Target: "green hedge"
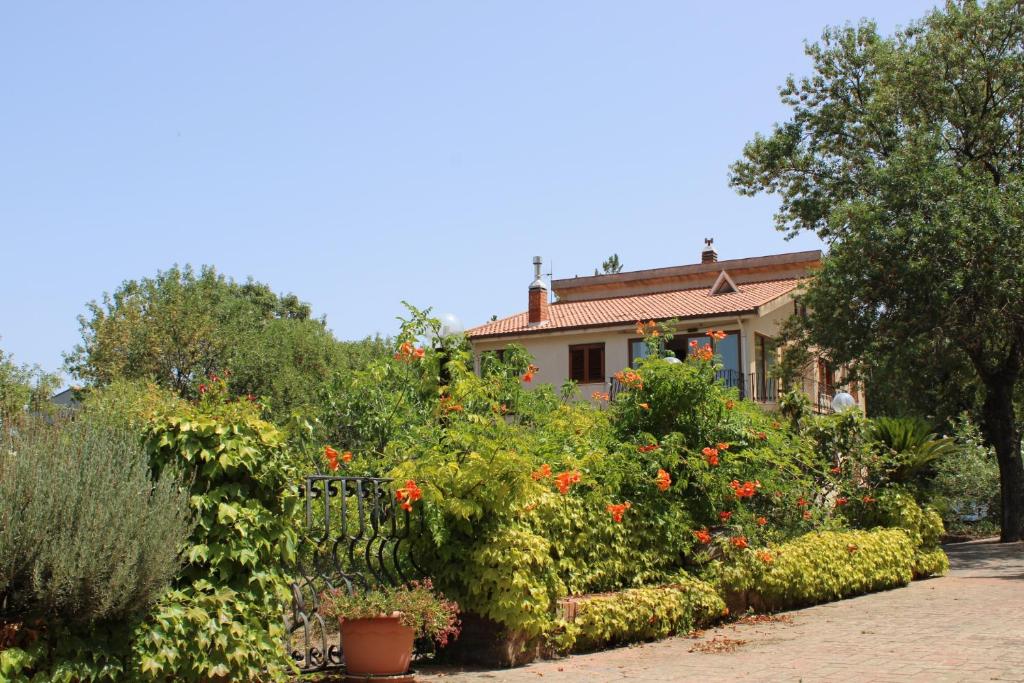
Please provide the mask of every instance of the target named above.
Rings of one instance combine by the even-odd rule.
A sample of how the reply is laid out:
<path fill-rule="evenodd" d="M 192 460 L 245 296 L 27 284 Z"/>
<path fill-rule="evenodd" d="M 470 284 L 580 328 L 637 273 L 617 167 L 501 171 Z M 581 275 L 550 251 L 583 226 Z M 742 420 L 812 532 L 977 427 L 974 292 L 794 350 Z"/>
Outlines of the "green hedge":
<path fill-rule="evenodd" d="M 725 614 L 725 603 L 710 584 L 684 575 L 675 584 L 656 587 L 630 589 L 615 593 L 581 597 L 573 599 L 576 609 L 575 619 L 565 624 L 564 632 L 558 636 L 558 649 L 575 652 L 598 649 L 611 645 L 657 639 L 688 632 L 707 625 Z"/>
<path fill-rule="evenodd" d="M 753 608 L 758 611 L 771 611 L 801 607 L 909 584 L 913 577 L 915 547 L 907 533 L 898 529 L 880 529 L 872 531 L 813 532 L 769 550 L 770 561 L 760 552 L 746 552 L 736 563 L 722 568 L 718 584 L 731 609 Z"/>
<path fill-rule="evenodd" d="M 938 512 L 930 507 L 922 508 L 910 494 L 900 491 L 890 490 L 880 494 L 876 503 L 868 505 L 858 504 L 851 511 L 851 521 L 857 526 L 864 528 L 878 527 L 895 528 L 905 531 L 915 548 L 913 558 L 913 572 L 914 578 L 943 575 L 949 570 L 948 559 L 940 547 L 940 541 L 944 531 L 944 525 Z"/>

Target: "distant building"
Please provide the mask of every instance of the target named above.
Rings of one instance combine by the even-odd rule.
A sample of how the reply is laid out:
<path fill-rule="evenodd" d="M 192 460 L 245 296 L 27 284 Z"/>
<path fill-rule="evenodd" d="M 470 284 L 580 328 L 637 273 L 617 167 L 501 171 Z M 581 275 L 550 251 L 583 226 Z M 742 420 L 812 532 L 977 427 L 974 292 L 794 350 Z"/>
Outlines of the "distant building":
<path fill-rule="evenodd" d="M 63 409 L 72 409 L 77 407 L 80 402 L 77 397 L 77 394 L 80 389 L 79 387 L 70 387 L 53 395 L 50 400 L 51 403 L 58 406 Z"/>
<path fill-rule="evenodd" d="M 702 345 L 710 341 L 706 334 L 709 329 L 725 331 L 726 336 L 714 345 L 723 366 L 719 374 L 725 385 L 737 388 L 742 398 L 773 404 L 778 401 L 779 389 L 770 372 L 778 357 L 771 341 L 777 336 L 780 324 L 798 311 L 793 295 L 821 264 L 821 252 L 816 250 L 720 261 L 709 239 L 698 264 L 553 280 L 551 284 L 557 301 L 550 303 L 548 289 L 541 276 L 540 257 L 534 258 L 535 274 L 528 291 L 528 310 L 467 330 L 477 360 L 482 352 L 499 351 L 513 343 L 523 346 L 537 360 L 536 381 L 559 385 L 568 379 L 578 382 L 585 398 L 596 392 L 616 393 L 618 388 L 612 374 L 633 364 L 647 354 L 647 346 L 636 330 L 636 322 L 678 320 L 677 332 L 667 346 L 679 358 L 687 357 L 692 339 Z M 825 413 L 835 391 L 837 371 L 821 361 L 808 368 L 801 386 L 817 409 Z M 863 410 L 863 392 L 852 386 L 852 393 Z"/>

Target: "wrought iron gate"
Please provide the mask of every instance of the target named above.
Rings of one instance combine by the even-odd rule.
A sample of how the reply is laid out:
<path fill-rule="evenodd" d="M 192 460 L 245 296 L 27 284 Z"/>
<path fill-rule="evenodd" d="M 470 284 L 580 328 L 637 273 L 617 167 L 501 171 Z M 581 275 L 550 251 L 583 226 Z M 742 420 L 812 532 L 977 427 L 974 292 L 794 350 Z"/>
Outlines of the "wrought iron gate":
<path fill-rule="evenodd" d="M 302 672 L 313 672 L 343 667 L 343 656 L 336 624 L 323 619 L 319 613 L 321 592 L 341 587 L 350 592 L 372 589 L 380 585 L 398 585 L 423 576 L 413 557 L 412 540 L 424 527 L 422 505 L 418 505 L 410 512 L 402 509 L 396 500 L 393 480 L 382 478 L 333 476 L 318 474 L 306 478 L 301 491 L 305 509 L 305 532 L 298 550 L 299 561 L 292 589 L 292 609 L 287 621 L 288 641 L 285 645 Z"/>

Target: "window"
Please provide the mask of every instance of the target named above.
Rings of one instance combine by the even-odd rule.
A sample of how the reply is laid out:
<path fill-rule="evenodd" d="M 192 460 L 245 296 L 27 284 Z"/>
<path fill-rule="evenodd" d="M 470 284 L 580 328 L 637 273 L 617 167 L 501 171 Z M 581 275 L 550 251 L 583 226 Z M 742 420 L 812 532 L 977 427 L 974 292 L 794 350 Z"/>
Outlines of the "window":
<path fill-rule="evenodd" d="M 605 383 L 604 370 L 604 356 L 605 344 L 599 344 L 574 345 L 569 347 L 569 378 L 581 384 Z"/>
<path fill-rule="evenodd" d="M 630 367 L 636 367 L 641 359 L 646 358 L 650 353 L 650 349 L 644 338 L 635 338 L 628 341 L 628 358 Z"/>

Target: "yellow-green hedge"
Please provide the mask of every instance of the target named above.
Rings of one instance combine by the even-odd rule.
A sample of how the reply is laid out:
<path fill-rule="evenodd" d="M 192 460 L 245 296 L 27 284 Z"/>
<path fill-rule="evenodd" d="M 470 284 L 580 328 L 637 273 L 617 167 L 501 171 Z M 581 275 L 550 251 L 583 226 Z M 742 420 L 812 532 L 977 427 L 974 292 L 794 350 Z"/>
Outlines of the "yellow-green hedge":
<path fill-rule="evenodd" d="M 831 531 L 813 532 L 769 550 L 770 560 L 762 552 L 747 551 L 737 562 L 722 568 L 718 586 L 732 609 L 751 607 L 758 611 L 772 611 L 810 605 L 909 584 L 914 576 L 915 545 L 907 533 L 899 529 L 879 529 L 870 531 Z"/>
<path fill-rule="evenodd" d="M 581 597 L 573 599 L 576 609 L 575 619 L 564 624 L 564 629 L 557 639 L 558 649 L 565 651 L 586 651 L 613 645 L 657 639 L 688 632 L 707 625 L 725 614 L 725 604 L 711 585 L 688 576 L 681 576 L 677 582 L 671 585 L 630 589 L 615 593 Z"/>
<path fill-rule="evenodd" d="M 949 568 L 948 559 L 940 547 L 940 540 L 945 531 L 940 514 L 930 507 L 921 507 L 910 494 L 896 491 L 887 491 L 880 495 L 876 504 L 864 508 L 854 520 L 862 527 L 874 527 L 898 528 L 906 532 L 914 546 L 913 565 L 913 574 L 915 579 L 946 574 Z"/>

